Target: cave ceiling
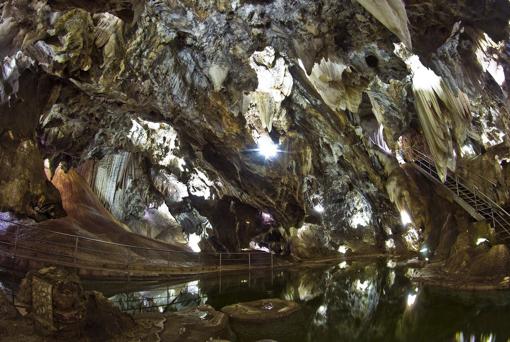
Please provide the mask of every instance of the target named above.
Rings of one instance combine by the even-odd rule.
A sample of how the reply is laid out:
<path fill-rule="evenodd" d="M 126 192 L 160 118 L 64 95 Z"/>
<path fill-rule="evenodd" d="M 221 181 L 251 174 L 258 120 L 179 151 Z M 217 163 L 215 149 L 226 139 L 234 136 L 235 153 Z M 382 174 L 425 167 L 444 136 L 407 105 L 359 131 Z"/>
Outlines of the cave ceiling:
<path fill-rule="evenodd" d="M 44 162 L 49 170 L 77 168 L 107 208 L 121 221 L 134 227 L 151 211 L 165 205 L 178 224 L 190 233 L 209 229 L 217 247 L 236 250 L 247 246 L 253 238 L 269 231 L 285 236 L 302 227 L 320 230 L 324 244 L 334 244 L 347 237 L 375 245 L 384 243 L 388 235 L 399 233 L 400 216 L 398 203 L 387 190 L 391 172 L 398 164 L 395 154 L 401 137 L 412 133 L 424 137 L 439 169 L 455 168 L 462 146 L 468 142 L 479 153 L 504 142 L 508 124 L 506 81 L 498 82 L 498 76 L 508 74 L 508 26 L 510 2 L 501 0 L 438 0 L 244 1 L 153 0 L 69 1 L 4 0 L 0 4 L 0 57 L 2 69 L 0 80 L 0 191 L 0 209 L 39 220 L 64 216 L 57 191 L 44 175 Z M 276 157 L 267 158 L 259 153 L 257 142 L 267 139 L 277 145 Z M 435 83 L 423 85 L 423 75 L 428 72 Z"/>

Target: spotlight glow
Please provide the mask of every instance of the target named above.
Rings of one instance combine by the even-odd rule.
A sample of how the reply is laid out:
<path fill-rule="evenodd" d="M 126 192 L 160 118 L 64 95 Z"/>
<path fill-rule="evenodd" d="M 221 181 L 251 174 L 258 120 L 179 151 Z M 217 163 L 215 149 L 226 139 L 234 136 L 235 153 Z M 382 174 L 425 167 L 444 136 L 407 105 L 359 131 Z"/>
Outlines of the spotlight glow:
<path fill-rule="evenodd" d="M 313 209 L 318 213 L 323 213 L 325 209 L 324 208 L 322 204 L 320 203 L 316 205 L 315 205 Z"/>
<path fill-rule="evenodd" d="M 258 145 L 257 151 L 266 159 L 271 159 L 275 157 L 279 151 L 278 149 L 278 145 L 273 142 L 271 138 L 267 135 L 261 135 L 257 142 L 257 147 Z"/>
<path fill-rule="evenodd" d="M 201 249 L 199 246 L 199 244 L 201 240 L 201 236 L 195 233 L 191 233 L 193 234 L 189 234 L 188 241 L 188 245 L 192 250 L 193 252 L 197 253 L 201 251 Z"/>
<path fill-rule="evenodd" d="M 343 245 L 341 245 L 340 247 L 339 245 L 338 252 L 342 254 L 346 254 L 347 250 L 347 246 Z"/>
<path fill-rule="evenodd" d="M 411 223 L 412 223 L 412 220 L 409 214 L 406 210 L 401 210 L 400 215 L 401 213 L 401 220 L 403 225 L 406 226 Z"/>
<path fill-rule="evenodd" d="M 486 242 L 490 241 L 486 238 L 478 238 L 476 242 L 476 244 L 477 246 L 485 242 Z"/>
<path fill-rule="evenodd" d="M 407 299 L 407 306 L 410 307 L 414 305 L 416 301 L 417 295 L 416 293 L 410 293 L 412 294 L 408 294 Z"/>
<path fill-rule="evenodd" d="M 365 279 L 362 283 L 358 278 L 355 283 L 356 289 L 359 291 L 363 292 L 367 290 L 371 285 L 370 281 L 366 280 Z"/>

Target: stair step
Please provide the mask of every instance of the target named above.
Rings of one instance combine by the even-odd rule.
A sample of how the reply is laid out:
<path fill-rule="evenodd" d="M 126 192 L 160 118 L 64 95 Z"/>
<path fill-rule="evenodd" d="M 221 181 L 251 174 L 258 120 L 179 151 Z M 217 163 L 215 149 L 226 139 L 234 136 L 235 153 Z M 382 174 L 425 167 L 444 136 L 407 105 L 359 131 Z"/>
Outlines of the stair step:
<path fill-rule="evenodd" d="M 510 241 L 510 216 L 496 207 L 489 201 L 480 196 L 478 192 L 459 182 L 459 178 L 450 172 L 446 176 L 446 180 L 442 182 L 434 163 L 427 159 L 419 158 L 413 161 L 414 163 L 422 173 L 441 182 L 443 186 L 450 190 L 465 202 L 476 210 L 480 216 L 484 218 L 491 223 L 493 218 L 498 240 L 506 242 Z"/>

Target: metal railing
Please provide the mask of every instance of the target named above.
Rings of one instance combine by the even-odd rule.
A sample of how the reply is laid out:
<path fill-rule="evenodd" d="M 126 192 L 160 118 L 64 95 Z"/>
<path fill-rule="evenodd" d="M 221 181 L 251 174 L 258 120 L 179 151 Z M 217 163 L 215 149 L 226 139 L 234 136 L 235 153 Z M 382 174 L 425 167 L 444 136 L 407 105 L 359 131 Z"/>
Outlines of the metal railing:
<path fill-rule="evenodd" d="M 468 185 L 470 182 L 460 176 L 448 171 L 445 182 L 443 183 L 438 173 L 433 159 L 425 153 L 415 148 L 410 147 L 407 150 L 412 157 L 414 165 L 423 173 L 443 185 L 473 209 L 480 216 L 474 218 L 486 220 L 491 223 L 496 233 L 496 238 L 500 241 L 506 243 L 510 240 L 510 214 L 498 204 L 490 197 L 478 188 L 476 184 Z M 493 182 L 487 180 L 491 185 L 496 186 Z M 482 176 L 477 176 L 483 179 L 486 179 Z"/>
<path fill-rule="evenodd" d="M 275 266 L 273 254 L 260 251 L 224 253 L 198 253 L 168 248 L 159 248 L 145 247 L 107 241 L 89 237 L 59 232 L 15 222 L 0 220 L 6 228 L 0 230 L 0 264 L 4 263 L 9 259 L 23 259 L 50 265 L 57 265 L 82 269 L 119 272 L 129 276 L 131 272 L 158 272 L 163 273 L 167 272 L 178 273 L 179 271 L 188 272 L 193 269 L 208 267 L 213 270 L 223 270 L 242 267 L 254 268 Z M 166 244 L 155 240 L 146 239 L 148 244 Z"/>

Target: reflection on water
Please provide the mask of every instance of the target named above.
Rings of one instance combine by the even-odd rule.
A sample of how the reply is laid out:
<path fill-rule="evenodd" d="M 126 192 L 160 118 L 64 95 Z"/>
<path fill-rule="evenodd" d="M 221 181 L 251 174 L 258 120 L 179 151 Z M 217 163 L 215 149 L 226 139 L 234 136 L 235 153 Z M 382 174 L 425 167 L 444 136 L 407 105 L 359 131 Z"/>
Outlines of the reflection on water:
<path fill-rule="evenodd" d="M 393 262 L 380 261 L 368 263 L 344 262 L 330 268 L 289 270 L 260 271 L 234 275 L 223 274 L 174 285 L 157 286 L 151 290 L 115 294 L 111 299 L 125 311 L 153 311 L 168 312 L 206 303 L 218 309 L 230 304 L 264 298 L 278 297 L 300 303 L 306 316 L 307 327 L 301 341 L 320 342 L 331 341 L 508 341 L 510 333 L 510 292 L 470 293 L 425 288 L 411 282 L 408 278 L 413 269 L 400 267 Z"/>
<path fill-rule="evenodd" d="M 120 293 L 111 297 L 110 300 L 123 311 L 131 313 L 144 312 L 153 312 L 157 311 L 161 312 L 178 311 L 185 308 L 194 307 L 206 303 L 208 298 L 206 294 L 202 292 L 198 285 L 199 281 L 195 280 L 189 282 L 165 287 L 147 291 L 131 292 Z"/>

